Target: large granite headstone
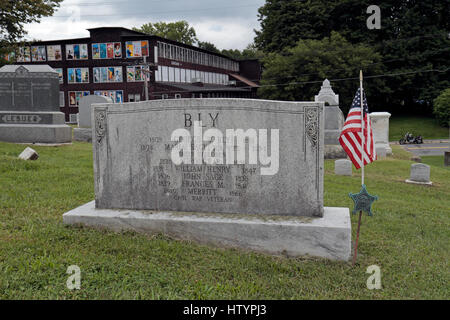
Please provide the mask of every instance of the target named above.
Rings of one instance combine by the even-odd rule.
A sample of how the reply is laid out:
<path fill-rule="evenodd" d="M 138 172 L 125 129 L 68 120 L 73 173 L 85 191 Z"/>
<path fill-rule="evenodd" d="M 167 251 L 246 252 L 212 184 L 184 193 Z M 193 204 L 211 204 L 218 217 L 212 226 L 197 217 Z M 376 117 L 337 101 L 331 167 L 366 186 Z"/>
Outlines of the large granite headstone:
<path fill-rule="evenodd" d="M 78 124 L 78 128 L 74 128 L 74 140 L 79 141 L 92 142 L 92 126 L 91 119 L 92 109 L 92 105 L 98 103 L 113 103 L 112 98 L 98 95 L 89 95 L 81 98 L 79 104 Z"/>
<path fill-rule="evenodd" d="M 446 151 L 444 154 L 444 166 L 450 166 L 450 151 Z"/>
<path fill-rule="evenodd" d="M 345 120 L 342 112 L 339 106 L 339 95 L 334 92 L 328 79 L 324 79 L 320 92 L 315 97 L 315 101 L 317 102 L 321 101 L 326 103 L 324 111 L 325 124 L 324 129 L 324 141 L 325 145 L 324 152 L 325 159 L 346 158 L 346 154 L 339 142 L 339 137 Z"/>
<path fill-rule="evenodd" d="M 323 102 L 284 102 L 246 99 L 177 99 L 118 104 L 94 104 L 93 109 L 93 134 L 95 201 L 63 215 L 65 223 L 106 226 L 115 230 L 130 229 L 148 232 L 163 232 L 174 237 L 227 246 L 240 247 L 278 254 L 285 252 L 290 255 L 308 254 L 346 260 L 350 257 L 350 222 L 348 208 L 323 208 L 324 136 Z M 234 139 L 238 132 L 247 134 L 248 138 Z M 237 152 L 244 150 L 244 159 L 238 160 Z M 176 162 L 177 157 L 183 157 L 183 163 Z M 209 153 L 213 158 L 204 158 Z"/>
<path fill-rule="evenodd" d="M 47 65 L 8 65 L 0 68 L 0 141 L 23 143 L 63 143 L 71 141 L 71 128 L 65 124 L 64 114 L 59 111 L 59 78 L 58 73 Z"/>

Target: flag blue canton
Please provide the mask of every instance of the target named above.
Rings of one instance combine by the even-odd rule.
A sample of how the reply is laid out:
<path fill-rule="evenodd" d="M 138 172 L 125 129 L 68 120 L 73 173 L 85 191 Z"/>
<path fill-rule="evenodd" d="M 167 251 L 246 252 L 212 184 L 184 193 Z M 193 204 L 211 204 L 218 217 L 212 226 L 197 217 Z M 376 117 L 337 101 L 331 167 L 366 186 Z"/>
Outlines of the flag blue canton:
<path fill-rule="evenodd" d="M 361 106 L 361 93 L 359 88 L 353 100 L 351 108 L 360 108 Z M 366 98 L 365 92 L 364 91 L 363 106 L 363 110 L 365 114 L 369 112 L 368 105 Z"/>

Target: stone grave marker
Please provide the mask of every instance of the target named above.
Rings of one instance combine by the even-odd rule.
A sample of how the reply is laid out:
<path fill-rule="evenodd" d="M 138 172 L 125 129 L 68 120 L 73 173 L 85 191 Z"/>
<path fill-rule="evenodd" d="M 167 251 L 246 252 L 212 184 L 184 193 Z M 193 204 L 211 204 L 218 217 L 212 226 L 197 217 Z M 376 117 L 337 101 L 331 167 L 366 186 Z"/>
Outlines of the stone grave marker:
<path fill-rule="evenodd" d="M 339 95 L 334 92 L 328 79 L 325 79 L 318 94 L 314 97 L 316 102 L 322 101 L 327 103 L 324 109 L 324 155 L 325 159 L 345 158 L 347 156 L 340 144 L 338 140 L 345 120 L 342 112 L 339 106 Z"/>
<path fill-rule="evenodd" d="M 71 128 L 65 124 L 65 117 L 63 113 L 59 111 L 59 78 L 58 73 L 47 65 L 6 65 L 0 69 L 0 141 L 23 143 L 62 143 L 71 142 Z"/>
<path fill-rule="evenodd" d="M 444 166 L 450 166 L 450 151 L 446 151 L 444 154 Z"/>
<path fill-rule="evenodd" d="M 392 149 L 389 144 L 389 119 L 391 114 L 387 112 L 371 112 L 370 115 L 375 146 L 377 150 L 384 148 L 386 151 L 386 155 L 392 155 Z"/>
<path fill-rule="evenodd" d="M 422 163 L 416 163 L 411 165 L 411 170 L 410 177 L 411 178 L 406 180 L 407 183 L 420 184 L 428 185 L 432 185 L 432 183 L 430 180 L 430 166 Z"/>
<path fill-rule="evenodd" d="M 79 141 L 92 142 L 92 126 L 91 119 L 92 109 L 92 105 L 96 103 L 113 103 L 112 98 L 98 95 L 89 95 L 81 98 L 79 104 L 78 128 L 74 128 L 74 140 Z"/>
<path fill-rule="evenodd" d="M 33 149 L 29 147 L 28 147 L 19 155 L 19 159 L 26 160 L 37 160 L 39 157 L 38 153 Z"/>
<path fill-rule="evenodd" d="M 377 159 L 382 159 L 387 157 L 387 151 L 385 147 L 376 147 L 376 151 Z"/>
<path fill-rule="evenodd" d="M 107 227 L 117 230 L 130 229 L 148 232 L 164 232 L 174 237 L 225 246 L 239 247 L 277 254 L 284 252 L 290 255 L 310 254 L 335 259 L 347 260 L 350 255 L 350 222 L 348 208 L 323 208 L 323 169 L 324 123 L 322 102 L 284 102 L 246 99 L 175 99 L 134 103 L 94 105 L 93 137 L 95 201 L 63 214 L 64 223 Z"/>
<path fill-rule="evenodd" d="M 336 175 L 351 176 L 352 174 L 352 163 L 350 160 L 344 159 L 339 159 L 335 161 L 335 173 Z"/>

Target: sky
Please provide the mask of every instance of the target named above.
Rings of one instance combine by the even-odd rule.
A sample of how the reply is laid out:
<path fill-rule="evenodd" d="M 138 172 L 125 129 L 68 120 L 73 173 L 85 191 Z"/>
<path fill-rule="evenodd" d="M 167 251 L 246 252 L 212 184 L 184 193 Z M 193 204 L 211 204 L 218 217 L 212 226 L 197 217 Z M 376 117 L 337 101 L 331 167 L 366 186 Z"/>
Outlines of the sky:
<path fill-rule="evenodd" d="M 28 40 L 53 40 L 84 37 L 90 37 L 87 29 L 98 27 L 123 27 L 127 28 L 138 27 L 145 23 L 162 21 L 167 22 L 186 20 L 196 31 L 198 40 L 214 43 L 219 49 L 244 49 L 255 37 L 254 29 L 259 29 L 259 23 L 257 19 L 258 8 L 264 4 L 266 0 L 230 0 L 226 1 L 212 0 L 88 0 L 64 0 L 54 16 L 43 18 L 40 23 L 33 23 L 26 26 Z"/>

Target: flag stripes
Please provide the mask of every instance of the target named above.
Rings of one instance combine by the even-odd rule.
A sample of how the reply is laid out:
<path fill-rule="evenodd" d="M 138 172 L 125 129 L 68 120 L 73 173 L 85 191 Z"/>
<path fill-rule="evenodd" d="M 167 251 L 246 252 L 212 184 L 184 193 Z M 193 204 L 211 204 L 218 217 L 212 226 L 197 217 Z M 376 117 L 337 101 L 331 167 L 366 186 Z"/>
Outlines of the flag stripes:
<path fill-rule="evenodd" d="M 363 116 L 364 132 L 362 135 L 361 106 L 361 98 L 360 89 L 358 89 L 340 135 L 339 142 L 357 169 L 361 168 L 363 166 L 376 160 L 376 155 L 370 118 L 366 99 L 364 94 L 363 103 Z M 364 146 L 362 154 L 361 153 L 362 144 L 364 141 Z"/>

